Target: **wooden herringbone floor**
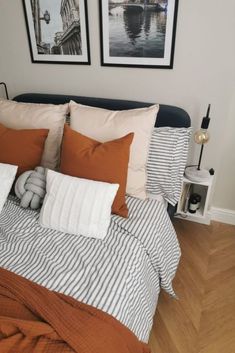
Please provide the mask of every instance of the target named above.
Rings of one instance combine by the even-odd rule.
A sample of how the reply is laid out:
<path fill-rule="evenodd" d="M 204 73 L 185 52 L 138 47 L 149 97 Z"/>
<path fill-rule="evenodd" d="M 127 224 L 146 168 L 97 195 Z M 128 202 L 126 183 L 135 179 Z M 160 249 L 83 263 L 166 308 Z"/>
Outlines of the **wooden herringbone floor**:
<path fill-rule="evenodd" d="M 174 288 L 180 300 L 172 300 L 166 293 L 161 293 L 150 340 L 151 353 L 235 353 L 235 226 L 232 226 L 214 222 L 209 226 L 194 223 L 182 220 L 175 220 L 174 223 L 182 249 L 182 258 L 174 282 Z"/>

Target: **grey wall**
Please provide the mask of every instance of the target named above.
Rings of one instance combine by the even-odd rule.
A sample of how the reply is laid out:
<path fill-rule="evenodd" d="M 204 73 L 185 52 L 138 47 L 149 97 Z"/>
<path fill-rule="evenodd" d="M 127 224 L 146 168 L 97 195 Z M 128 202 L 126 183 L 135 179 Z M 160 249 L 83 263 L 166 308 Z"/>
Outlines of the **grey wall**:
<path fill-rule="evenodd" d="M 224 132 L 219 136 L 218 145 L 222 148 L 223 152 L 219 170 L 218 171 L 217 181 L 216 186 L 216 191 L 214 195 L 213 206 L 228 209 L 235 210 L 235 91 L 231 103 L 229 107 L 229 117 L 226 123 L 226 127 Z"/>
<path fill-rule="evenodd" d="M 235 107 L 232 103 L 235 96 L 235 68 L 234 62 L 235 56 L 234 39 L 235 35 L 234 22 L 235 4 L 234 0 L 226 0 L 226 10 L 223 3 L 216 4 L 214 0 L 201 1 L 189 0 L 180 0 L 176 42 L 174 70 L 126 68 L 112 68 L 100 66 L 98 1 L 88 0 L 89 21 L 92 66 L 66 65 L 32 64 L 31 61 L 21 0 L 0 0 L 0 79 L 7 82 L 11 96 L 25 92 L 40 92 L 73 94 L 138 100 L 171 104 L 181 106 L 190 113 L 195 130 L 200 126 L 201 118 L 205 114 L 208 102 L 212 104 L 210 129 L 211 139 L 204 152 L 203 167 L 215 167 L 218 176 L 216 181 L 213 205 L 234 210 L 235 189 L 234 182 L 235 176 L 234 163 L 231 169 L 231 163 L 234 158 L 235 147 L 233 139 Z M 192 143 L 191 154 L 191 159 L 196 161 L 198 157 L 199 147 Z"/>

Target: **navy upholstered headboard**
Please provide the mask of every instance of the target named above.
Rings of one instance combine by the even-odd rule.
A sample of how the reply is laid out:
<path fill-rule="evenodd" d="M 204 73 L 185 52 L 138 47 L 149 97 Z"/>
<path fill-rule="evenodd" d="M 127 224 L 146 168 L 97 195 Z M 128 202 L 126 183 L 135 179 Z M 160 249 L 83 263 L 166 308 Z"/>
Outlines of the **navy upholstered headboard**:
<path fill-rule="evenodd" d="M 15 97 L 14 100 L 20 102 L 39 103 L 63 104 L 73 100 L 78 103 L 86 105 L 108 109 L 117 110 L 121 110 L 139 108 L 146 107 L 152 105 L 153 103 L 140 102 L 134 101 L 114 99 L 99 98 L 79 96 L 65 95 L 44 94 L 30 93 L 25 93 L 27 94 L 22 94 Z M 158 127 L 166 126 L 175 127 L 190 127 L 190 118 L 187 112 L 181 108 L 169 105 L 160 104 L 160 108 L 156 122 L 155 126 Z"/>

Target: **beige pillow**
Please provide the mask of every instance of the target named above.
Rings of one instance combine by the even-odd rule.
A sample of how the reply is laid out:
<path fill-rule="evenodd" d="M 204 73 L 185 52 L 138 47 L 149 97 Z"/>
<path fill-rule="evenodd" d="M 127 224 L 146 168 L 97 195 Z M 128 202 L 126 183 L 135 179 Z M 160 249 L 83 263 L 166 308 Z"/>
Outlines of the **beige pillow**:
<path fill-rule="evenodd" d="M 0 99 L 0 122 L 8 128 L 17 129 L 49 129 L 49 133 L 46 140 L 44 152 L 42 158 L 42 166 L 52 169 L 56 169 L 58 167 L 60 158 L 60 149 L 66 115 L 68 111 L 68 104 L 62 105 L 44 104 L 24 103 L 20 103 L 9 100 Z"/>
<path fill-rule="evenodd" d="M 157 114 L 159 109 L 159 105 L 155 105 L 145 108 L 119 111 L 115 111 L 92 107 L 83 105 L 70 101 L 69 106 L 70 111 L 71 127 L 72 129 L 101 142 L 117 139 L 134 131 L 134 138 L 131 146 L 130 155 L 128 170 L 127 188 L 126 193 L 137 198 L 146 199 L 146 185 L 147 177 L 146 168 L 149 146 L 152 133 L 155 123 Z"/>

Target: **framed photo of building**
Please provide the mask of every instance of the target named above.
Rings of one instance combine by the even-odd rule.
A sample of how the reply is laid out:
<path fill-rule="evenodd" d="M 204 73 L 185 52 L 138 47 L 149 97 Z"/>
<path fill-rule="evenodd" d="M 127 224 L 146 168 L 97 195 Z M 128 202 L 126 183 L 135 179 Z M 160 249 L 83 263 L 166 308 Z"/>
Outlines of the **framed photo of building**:
<path fill-rule="evenodd" d="M 24 9 L 30 47 L 32 62 L 37 63 L 51 63 L 90 64 L 89 38 L 88 29 L 87 4 L 87 0 L 23 0 Z"/>
<path fill-rule="evenodd" d="M 119 66 L 151 68 L 162 68 L 169 69 L 173 68 L 174 51 L 176 30 L 178 4 L 178 0 L 100 0 L 100 22 L 101 44 L 101 64 L 104 66 Z"/>

